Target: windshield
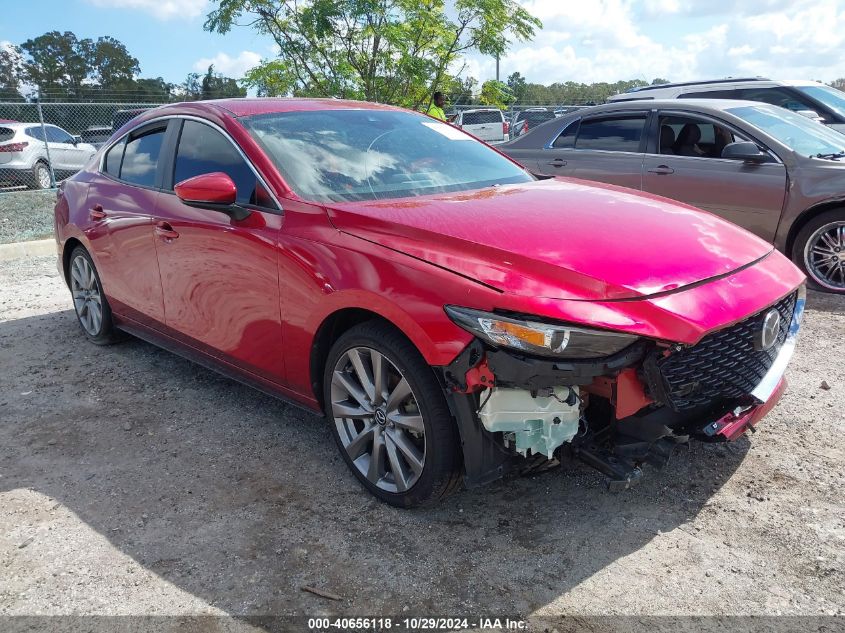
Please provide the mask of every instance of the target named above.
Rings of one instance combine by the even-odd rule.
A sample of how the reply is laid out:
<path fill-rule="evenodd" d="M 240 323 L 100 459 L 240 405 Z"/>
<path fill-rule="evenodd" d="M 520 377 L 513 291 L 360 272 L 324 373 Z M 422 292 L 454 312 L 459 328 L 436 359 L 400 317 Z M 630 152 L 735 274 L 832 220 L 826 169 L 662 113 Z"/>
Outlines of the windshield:
<path fill-rule="evenodd" d="M 807 95 L 826 106 L 840 117 L 845 120 L 845 93 L 839 90 L 826 86 L 796 86 L 797 90 Z"/>
<path fill-rule="evenodd" d="M 764 105 L 729 108 L 728 112 L 755 126 L 799 154 L 809 157 L 820 155 L 836 154 L 845 151 L 845 136 L 821 124 L 781 107 Z"/>
<path fill-rule="evenodd" d="M 319 202 L 354 201 L 410 197 L 429 194 L 477 189 L 494 185 L 528 182 L 533 179 L 525 171 L 493 150 L 450 125 L 411 112 L 370 110 L 325 110 L 275 113 L 246 117 L 241 121 L 274 162 L 292 189 L 303 199 Z"/>

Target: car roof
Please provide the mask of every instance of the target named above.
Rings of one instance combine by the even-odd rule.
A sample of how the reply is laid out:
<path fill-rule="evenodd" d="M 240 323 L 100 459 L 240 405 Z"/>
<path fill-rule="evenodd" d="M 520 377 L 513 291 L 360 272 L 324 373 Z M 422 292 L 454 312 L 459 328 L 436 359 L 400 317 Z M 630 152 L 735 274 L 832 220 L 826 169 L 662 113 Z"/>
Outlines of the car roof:
<path fill-rule="evenodd" d="M 462 114 L 478 112 L 502 112 L 502 110 L 494 107 L 488 108 L 474 108 L 461 111 Z"/>
<path fill-rule="evenodd" d="M 768 104 L 756 101 L 742 100 L 712 99 L 649 99 L 612 102 L 596 106 L 592 106 L 567 113 L 562 116 L 539 125 L 525 135 L 516 138 L 507 143 L 507 147 L 520 148 L 534 148 L 534 140 L 558 127 L 561 132 L 573 121 L 595 114 L 633 111 L 643 111 L 655 109 L 674 110 L 688 110 L 697 111 L 703 114 L 726 111 L 734 107 L 750 106 L 778 108 Z"/>
<path fill-rule="evenodd" d="M 223 109 L 237 117 L 283 112 L 305 111 L 366 109 L 373 110 L 401 110 L 401 108 L 368 102 L 327 98 L 322 99 L 312 98 L 235 98 L 204 101 L 177 105 L 205 105 Z"/>

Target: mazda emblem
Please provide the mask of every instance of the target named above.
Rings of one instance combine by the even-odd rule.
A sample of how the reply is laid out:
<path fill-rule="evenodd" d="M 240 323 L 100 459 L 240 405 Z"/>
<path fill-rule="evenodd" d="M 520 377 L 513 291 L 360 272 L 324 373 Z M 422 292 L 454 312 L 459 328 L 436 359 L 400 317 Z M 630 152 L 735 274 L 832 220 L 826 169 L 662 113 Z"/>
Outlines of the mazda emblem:
<path fill-rule="evenodd" d="M 780 313 L 775 309 L 771 309 L 764 317 L 755 341 L 755 347 L 760 351 L 768 350 L 776 344 L 780 331 L 780 326 L 781 318 Z"/>

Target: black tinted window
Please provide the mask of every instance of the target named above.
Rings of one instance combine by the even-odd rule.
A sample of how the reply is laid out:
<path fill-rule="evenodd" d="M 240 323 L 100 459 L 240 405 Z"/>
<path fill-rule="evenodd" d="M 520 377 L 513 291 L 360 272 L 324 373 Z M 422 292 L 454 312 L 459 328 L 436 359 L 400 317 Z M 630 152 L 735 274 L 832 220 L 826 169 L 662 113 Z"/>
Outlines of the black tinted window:
<path fill-rule="evenodd" d="M 41 127 L 29 127 L 31 128 L 26 128 L 25 133 L 26 135 L 41 141 L 44 141 L 44 135 L 43 131 Z"/>
<path fill-rule="evenodd" d="M 741 91 L 742 99 L 753 101 L 758 101 L 786 108 L 793 111 L 810 110 L 815 111 L 818 107 L 810 101 L 806 99 L 795 91 L 779 88 L 761 88 L 759 89 L 746 89 Z"/>
<path fill-rule="evenodd" d="M 14 130 L 8 128 L 4 128 L 0 127 L 0 142 L 6 141 L 12 138 L 15 134 Z"/>
<path fill-rule="evenodd" d="M 498 123 L 503 122 L 503 116 L 501 112 L 493 111 L 488 111 L 486 112 L 469 112 L 464 114 L 462 118 L 462 125 L 468 125 Z"/>
<path fill-rule="evenodd" d="M 553 148 L 572 148 L 575 144 L 575 140 L 579 127 L 580 120 L 576 120 L 568 125 L 555 140 L 553 144 Z"/>
<path fill-rule="evenodd" d="M 215 172 L 223 172 L 233 180 L 237 189 L 237 204 L 257 204 L 263 206 L 275 206 L 260 186 L 256 176 L 243 158 L 228 139 L 219 132 L 207 125 L 187 119 L 183 125 L 176 156 L 174 172 L 174 184 L 198 175 Z"/>
<path fill-rule="evenodd" d="M 165 132 L 165 127 L 141 135 L 128 141 L 126 145 L 120 173 L 120 178 L 130 183 L 145 186 L 155 186 L 157 165 Z"/>
<path fill-rule="evenodd" d="M 577 136 L 576 145 L 577 149 L 587 149 L 626 152 L 638 152 L 645 122 L 645 116 L 629 116 L 627 117 L 598 119 L 582 121 Z"/>
<path fill-rule="evenodd" d="M 125 145 L 125 138 L 111 148 L 106 154 L 103 166 L 103 171 L 108 174 L 115 177 L 119 177 L 122 157 Z"/>
<path fill-rule="evenodd" d="M 684 93 L 678 96 L 679 98 L 686 99 L 743 99 L 738 90 L 734 89 L 732 90 L 724 90 L 704 91 Z"/>
<path fill-rule="evenodd" d="M 49 142 L 66 143 L 72 143 L 73 139 L 71 135 L 62 129 L 52 126 L 47 126 L 46 129 L 47 138 Z"/>

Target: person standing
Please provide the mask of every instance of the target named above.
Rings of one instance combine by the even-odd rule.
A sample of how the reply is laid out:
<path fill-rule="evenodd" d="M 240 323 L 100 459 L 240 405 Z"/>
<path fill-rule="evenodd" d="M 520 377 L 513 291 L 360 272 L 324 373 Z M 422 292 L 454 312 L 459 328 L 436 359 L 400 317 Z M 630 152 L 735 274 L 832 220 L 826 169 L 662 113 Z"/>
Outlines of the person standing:
<path fill-rule="evenodd" d="M 432 102 L 427 111 L 428 115 L 439 120 L 446 122 L 447 120 L 443 107 L 445 106 L 445 99 L 443 93 L 439 91 L 434 92 Z"/>

